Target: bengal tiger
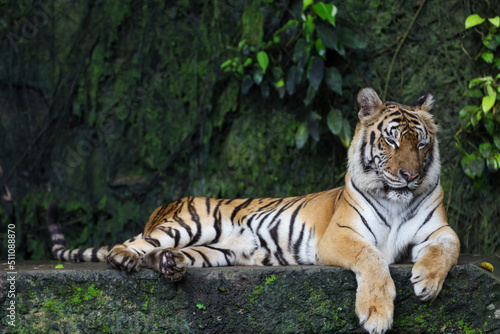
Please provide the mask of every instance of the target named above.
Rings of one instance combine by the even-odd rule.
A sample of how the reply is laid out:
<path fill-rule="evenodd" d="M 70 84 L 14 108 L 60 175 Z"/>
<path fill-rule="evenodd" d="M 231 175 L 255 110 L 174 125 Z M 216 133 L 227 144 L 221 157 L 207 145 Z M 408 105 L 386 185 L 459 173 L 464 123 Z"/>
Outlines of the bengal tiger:
<path fill-rule="evenodd" d="M 216 199 L 200 197 L 188 197 L 158 208 L 151 214 L 142 234 L 113 247 L 66 249 L 64 239 L 58 220 L 58 208 L 54 203 L 48 208 L 47 219 L 53 242 L 52 252 L 57 259 L 73 261 L 107 261 L 113 268 L 134 272 L 144 267 L 153 269 L 173 281 L 181 280 L 188 267 L 202 267 L 244 265 L 328 265 L 348 268 L 356 274 L 357 286 L 355 311 L 362 326 L 370 333 L 383 333 L 392 327 L 395 294 L 395 286 L 390 276 L 389 265 L 406 259 L 414 263 L 411 279 L 416 296 L 425 301 L 436 298 L 451 267 L 457 263 L 460 246 L 457 236 L 448 224 L 443 202 L 443 192 L 440 182 L 440 162 L 436 135 L 438 128 L 429 112 L 434 99 L 429 93 L 419 98 L 412 107 L 389 101 L 383 103 L 372 88 L 362 88 L 358 94 L 359 120 L 348 154 L 348 170 L 345 177 L 345 185 L 335 189 L 291 198 L 231 199 Z"/>

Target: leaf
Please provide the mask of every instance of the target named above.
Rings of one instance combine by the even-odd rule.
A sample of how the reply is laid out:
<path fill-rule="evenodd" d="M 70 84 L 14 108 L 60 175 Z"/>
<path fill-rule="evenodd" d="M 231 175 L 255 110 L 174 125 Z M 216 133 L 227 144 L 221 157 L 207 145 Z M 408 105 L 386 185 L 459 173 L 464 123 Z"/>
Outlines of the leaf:
<path fill-rule="evenodd" d="M 226 67 L 232 63 L 232 59 L 229 59 L 227 60 L 221 64 L 220 68 L 222 69 Z"/>
<path fill-rule="evenodd" d="M 284 72 L 283 74 L 283 70 L 278 66 L 276 66 L 272 68 L 272 74 L 274 81 L 275 82 L 279 81 L 279 79 L 283 78 Z"/>
<path fill-rule="evenodd" d="M 285 85 L 284 80 L 285 79 L 281 78 L 275 83 L 275 87 L 278 88 L 283 87 Z"/>
<path fill-rule="evenodd" d="M 342 129 L 343 123 L 343 117 L 341 112 L 337 109 L 331 109 L 328 115 L 327 116 L 327 124 L 329 129 L 332 133 L 333 134 L 337 136 L 339 135 Z"/>
<path fill-rule="evenodd" d="M 342 95 L 342 77 L 336 67 L 330 67 L 325 69 L 325 81 L 327 85 L 330 89 L 340 95 Z"/>
<path fill-rule="evenodd" d="M 486 86 L 488 95 L 493 96 L 497 97 L 496 96 L 496 93 L 493 88 L 490 84 L 487 84 Z"/>
<path fill-rule="evenodd" d="M 500 70 L 500 58 L 495 58 L 494 60 L 495 66 L 498 67 L 496 68 Z"/>
<path fill-rule="evenodd" d="M 478 89 L 469 89 L 464 92 L 463 96 L 473 97 L 478 98 L 483 96 L 484 95 L 482 91 Z"/>
<path fill-rule="evenodd" d="M 307 42 L 303 39 L 299 39 L 295 44 L 293 55 L 293 60 L 297 65 L 299 69 L 302 73 L 304 68 L 307 63 L 309 55 L 308 46 Z"/>
<path fill-rule="evenodd" d="M 480 108 L 475 114 L 471 115 L 470 121 L 474 128 L 475 127 L 476 127 L 480 120 L 482 119 L 483 113 Z"/>
<path fill-rule="evenodd" d="M 320 38 L 316 39 L 315 46 L 317 51 L 319 55 L 323 57 L 326 53 L 326 49 L 325 46 L 321 40 L 322 39 L 318 39 Z"/>
<path fill-rule="evenodd" d="M 489 52 L 483 52 L 481 55 L 481 56 L 485 62 L 490 63 L 492 63 L 494 58 L 494 57 L 493 53 Z"/>
<path fill-rule="evenodd" d="M 346 45 L 352 48 L 359 49 L 365 49 L 367 45 L 367 41 L 359 34 L 350 28 L 342 27 L 340 31 L 340 40 L 341 44 Z"/>
<path fill-rule="evenodd" d="M 292 66 L 288 72 L 285 85 L 287 91 L 289 95 L 293 95 L 295 91 L 295 87 L 300 81 L 300 73 L 297 67 L 296 66 Z"/>
<path fill-rule="evenodd" d="M 260 51 L 257 55 L 257 60 L 264 73 L 265 73 L 267 68 L 269 64 L 269 58 L 266 52 L 264 51 Z"/>
<path fill-rule="evenodd" d="M 468 29 L 475 26 L 480 24 L 484 22 L 486 20 L 477 14 L 473 14 L 469 16 L 468 16 L 465 21 L 465 29 Z"/>
<path fill-rule="evenodd" d="M 337 31 L 336 31 L 330 27 L 329 27 L 322 25 L 318 25 L 316 29 L 318 37 L 322 40 L 323 44 L 328 48 L 333 50 L 337 50 L 338 48 L 338 35 Z"/>
<path fill-rule="evenodd" d="M 467 105 L 460 110 L 459 115 L 460 118 L 468 118 L 472 112 L 475 112 L 480 108 L 474 105 Z"/>
<path fill-rule="evenodd" d="M 487 113 L 493 106 L 495 102 L 496 98 L 496 93 L 493 95 L 488 95 L 483 97 L 482 102 L 482 108 L 484 113 Z"/>
<path fill-rule="evenodd" d="M 313 8 L 314 12 L 323 20 L 325 20 L 329 22 L 332 26 L 335 26 L 335 16 L 337 12 L 337 7 L 331 4 L 326 4 L 322 2 L 319 2 L 315 4 L 314 3 Z"/>
<path fill-rule="evenodd" d="M 348 148 L 350 144 L 352 135 L 351 128 L 349 122 L 345 119 L 343 119 L 342 132 L 341 130 L 340 139 L 341 141 L 344 146 L 344 147 Z"/>
<path fill-rule="evenodd" d="M 244 64 L 242 65 L 245 67 L 250 65 L 254 62 L 253 61 L 251 58 L 247 58 Z"/>
<path fill-rule="evenodd" d="M 500 150 L 500 132 L 499 134 L 498 132 L 493 135 L 493 141 L 496 147 L 496 148 Z"/>
<path fill-rule="evenodd" d="M 314 111 L 311 111 L 308 117 L 310 117 L 312 120 L 317 121 L 321 120 L 322 119 L 321 115 Z"/>
<path fill-rule="evenodd" d="M 484 37 L 483 37 L 482 41 L 485 46 L 489 49 L 495 52 L 498 46 L 499 42 L 498 38 L 490 33 Z"/>
<path fill-rule="evenodd" d="M 485 81 L 484 80 L 483 78 L 474 78 L 476 79 L 472 79 L 469 83 L 469 87 L 468 87 L 469 89 Z"/>
<path fill-rule="evenodd" d="M 484 118 L 483 120 L 484 126 L 486 130 L 489 135 L 493 135 L 494 131 L 494 122 L 492 113 L 487 113 Z"/>
<path fill-rule="evenodd" d="M 339 29 L 334 29 L 331 27 L 323 25 L 318 25 L 316 30 L 318 36 L 322 41 L 327 48 L 334 50 L 342 56 L 345 57 L 345 50 L 344 46 L 340 40 L 339 33 Z"/>
<path fill-rule="evenodd" d="M 496 171 L 500 170 L 500 152 L 495 150 L 493 150 L 487 158 L 486 160 L 487 166 L 490 171 Z"/>
<path fill-rule="evenodd" d="M 280 78 L 275 84 L 275 88 L 277 89 L 280 98 L 283 98 L 285 94 L 285 86 L 283 78 Z"/>
<path fill-rule="evenodd" d="M 263 79 L 263 74 L 264 74 L 261 68 L 259 67 L 254 67 L 254 71 L 253 76 L 254 82 L 258 85 L 260 85 Z"/>
<path fill-rule="evenodd" d="M 324 75 L 324 62 L 322 58 L 320 57 L 313 57 L 307 73 L 307 78 L 309 82 L 310 86 L 311 86 L 316 90 L 318 90 Z"/>
<path fill-rule="evenodd" d="M 320 138 L 319 131 L 317 123 L 317 121 L 314 116 L 315 112 L 311 112 L 308 118 L 307 123 L 308 131 L 311 137 L 317 142 L 318 142 Z"/>
<path fill-rule="evenodd" d="M 490 154 L 491 150 L 491 144 L 489 143 L 481 143 L 479 146 L 479 153 L 480 153 L 482 157 L 486 159 Z"/>
<path fill-rule="evenodd" d="M 480 156 L 478 152 L 477 151 L 472 154 L 467 154 L 461 159 L 462 168 L 467 175 L 471 178 L 475 178 L 480 176 L 483 174 L 484 166 L 484 159 Z"/>
<path fill-rule="evenodd" d="M 307 92 L 306 97 L 303 101 L 306 106 L 308 106 L 312 101 L 316 95 L 317 92 L 318 91 L 313 88 L 315 87 L 309 86 Z"/>
<path fill-rule="evenodd" d="M 242 49 L 246 44 L 246 40 L 244 39 L 242 39 L 238 44 L 238 51 L 241 51 Z"/>
<path fill-rule="evenodd" d="M 498 16 L 497 16 L 493 18 L 489 18 L 488 21 L 495 26 L 495 27 L 500 28 L 500 17 Z"/>
<path fill-rule="evenodd" d="M 301 149 L 305 144 L 306 143 L 309 136 L 308 128 L 306 122 L 304 122 L 300 124 L 297 130 L 295 137 L 296 147 L 299 149 Z"/>
<path fill-rule="evenodd" d="M 64 268 L 63 264 L 59 264 L 55 266 L 55 269 L 64 269 Z"/>
<path fill-rule="evenodd" d="M 303 6 L 302 11 L 304 11 L 307 7 L 313 3 L 313 0 L 304 0 L 303 2 Z"/>
<path fill-rule="evenodd" d="M 314 18 L 310 15 L 309 16 L 308 14 L 307 19 L 303 24 L 303 32 L 306 38 L 307 43 L 308 42 L 310 41 L 315 28 Z"/>
<path fill-rule="evenodd" d="M 245 75 L 242 80 L 241 85 L 241 93 L 242 95 L 246 95 L 250 89 L 254 84 L 254 81 L 250 75 Z"/>
<path fill-rule="evenodd" d="M 203 310 L 201 309 L 205 310 L 206 308 L 206 307 L 203 303 L 199 302 L 197 302 L 196 305 L 198 309 Z"/>

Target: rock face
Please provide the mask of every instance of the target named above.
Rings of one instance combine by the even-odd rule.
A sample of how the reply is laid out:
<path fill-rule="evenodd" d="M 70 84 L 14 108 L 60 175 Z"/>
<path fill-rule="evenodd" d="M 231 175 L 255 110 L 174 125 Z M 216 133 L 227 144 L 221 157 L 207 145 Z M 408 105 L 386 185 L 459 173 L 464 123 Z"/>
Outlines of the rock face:
<path fill-rule="evenodd" d="M 345 333 L 358 332 L 359 325 L 354 310 L 356 286 L 355 276 L 351 271 L 337 267 L 307 266 L 275 267 L 235 267 L 200 269 L 190 269 L 185 279 L 178 283 L 172 283 L 150 270 L 129 274 L 107 268 L 105 264 L 86 263 L 82 264 L 63 263 L 65 269 L 54 269 L 56 262 L 35 263 L 30 261 L 18 267 L 15 282 L 15 328 L 9 325 L 9 317 L 1 316 L 0 332 L 50 333 L 236 333 Z M 500 279 L 477 265 L 483 260 L 476 259 L 452 268 L 437 299 L 431 303 L 422 302 L 415 297 L 409 280 L 411 265 L 391 265 L 391 274 L 397 287 L 393 333 L 500 333 Z M 8 295 L 12 275 L 2 272 L 0 276 L 1 286 L 0 305 L 6 312 L 12 300 Z"/>

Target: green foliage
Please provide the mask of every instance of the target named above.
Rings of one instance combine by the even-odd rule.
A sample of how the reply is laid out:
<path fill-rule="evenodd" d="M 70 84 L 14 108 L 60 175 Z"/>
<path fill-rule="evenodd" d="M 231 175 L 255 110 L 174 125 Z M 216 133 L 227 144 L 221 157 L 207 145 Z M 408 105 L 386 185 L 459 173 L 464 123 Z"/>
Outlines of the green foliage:
<path fill-rule="evenodd" d="M 206 310 L 207 308 L 204 304 L 200 302 L 196 302 L 196 305 L 199 310 Z"/>
<path fill-rule="evenodd" d="M 493 65 L 490 69 L 492 75 L 475 78 L 469 81 L 468 89 L 464 92 L 464 96 L 470 97 L 476 101 L 481 100 L 478 104 L 467 105 L 460 110 L 459 116 L 462 120 L 462 126 L 455 136 L 455 142 L 463 157 L 461 162 L 464 172 L 475 181 L 476 187 L 483 185 L 485 171 L 496 172 L 500 169 L 500 110 L 499 106 L 500 94 L 500 59 L 497 50 L 500 41 L 500 16 L 486 20 L 477 14 L 468 16 L 465 22 L 466 29 L 489 23 L 489 28 L 482 36 L 483 48 L 479 54 L 486 63 Z"/>
<path fill-rule="evenodd" d="M 263 98 L 268 98 L 270 87 L 275 89 L 280 99 L 284 99 L 286 94 L 303 102 L 306 107 L 312 107 L 314 102 L 322 98 L 321 89 L 322 83 L 325 92 L 342 95 L 342 77 L 338 69 L 334 66 L 329 66 L 327 60 L 327 51 L 334 53 L 345 58 L 345 47 L 364 49 L 366 45 L 362 38 L 349 28 L 337 26 L 335 20 L 337 9 L 336 5 L 320 2 L 304 1 L 300 14 L 300 18 L 292 18 L 272 33 L 272 39 L 266 42 L 261 40 L 254 40 L 253 44 L 243 38 L 234 49 L 237 55 L 221 63 L 221 68 L 226 72 L 232 72 L 241 80 L 241 93 L 245 96 L 254 85 L 260 86 L 260 91 Z M 310 136 L 317 142 L 320 138 L 318 132 L 318 123 L 327 113 L 327 109 L 316 112 L 312 111 L 309 115 L 305 116 L 297 130 L 296 137 L 296 147 L 302 149 Z M 352 136 L 350 123 L 338 113 L 335 119 L 330 118 L 328 129 L 332 121 L 337 123 L 340 130 L 332 133 L 340 138 L 344 146 L 348 147 Z"/>

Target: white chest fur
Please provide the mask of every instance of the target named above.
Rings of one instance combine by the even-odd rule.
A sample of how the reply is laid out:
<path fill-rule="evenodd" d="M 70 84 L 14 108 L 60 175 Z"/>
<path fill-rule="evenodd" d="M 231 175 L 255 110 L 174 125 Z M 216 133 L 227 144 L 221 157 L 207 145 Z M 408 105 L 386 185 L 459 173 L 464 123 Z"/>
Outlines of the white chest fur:
<path fill-rule="evenodd" d="M 361 208 L 359 213 L 361 218 L 355 223 L 360 234 L 381 252 L 385 261 L 389 264 L 400 261 L 407 257 L 411 260 L 418 254 L 419 250 L 426 246 L 426 238 L 430 232 L 436 230 L 436 225 L 443 223 L 436 211 L 440 204 L 441 194 L 438 182 L 432 191 L 415 198 L 410 203 L 400 203 L 382 198 L 378 198 L 365 193 L 361 193 L 350 184 L 347 185 L 356 201 Z"/>

